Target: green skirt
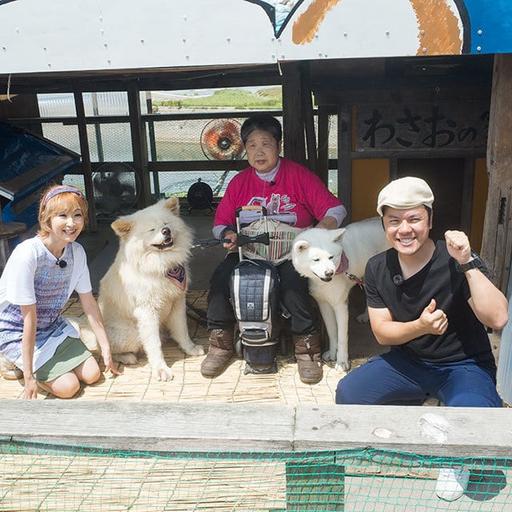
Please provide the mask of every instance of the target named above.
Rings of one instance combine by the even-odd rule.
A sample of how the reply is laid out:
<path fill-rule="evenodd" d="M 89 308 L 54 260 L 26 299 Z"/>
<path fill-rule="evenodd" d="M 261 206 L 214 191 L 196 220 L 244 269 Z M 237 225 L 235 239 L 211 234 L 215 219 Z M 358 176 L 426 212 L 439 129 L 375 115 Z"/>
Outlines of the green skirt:
<path fill-rule="evenodd" d="M 38 369 L 35 376 L 38 381 L 45 382 L 52 381 L 64 374 L 70 372 L 92 356 L 82 341 L 78 338 L 67 337 L 59 346 L 53 356 Z"/>

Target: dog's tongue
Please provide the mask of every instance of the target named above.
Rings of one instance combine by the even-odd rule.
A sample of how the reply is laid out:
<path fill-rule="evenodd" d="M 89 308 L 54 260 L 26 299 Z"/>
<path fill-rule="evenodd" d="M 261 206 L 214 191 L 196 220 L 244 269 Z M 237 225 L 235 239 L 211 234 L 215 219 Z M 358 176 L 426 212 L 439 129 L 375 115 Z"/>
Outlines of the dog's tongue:
<path fill-rule="evenodd" d="M 336 271 L 337 275 L 338 274 L 345 272 L 348 269 L 349 263 L 348 259 L 345 254 L 346 253 L 342 253 L 342 254 L 339 265 Z"/>

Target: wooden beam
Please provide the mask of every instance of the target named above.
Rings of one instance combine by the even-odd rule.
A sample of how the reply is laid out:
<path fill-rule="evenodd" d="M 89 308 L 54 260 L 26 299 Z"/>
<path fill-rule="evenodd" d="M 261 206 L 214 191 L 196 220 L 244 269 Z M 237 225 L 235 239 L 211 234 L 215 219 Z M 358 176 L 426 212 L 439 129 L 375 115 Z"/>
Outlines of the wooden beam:
<path fill-rule="evenodd" d="M 512 55 L 506 55 L 496 55 L 494 64 L 487 152 L 487 167 L 489 175 L 489 185 L 484 224 L 484 230 L 481 254 L 491 269 L 494 277 L 494 283 L 506 294 L 510 270 L 510 260 L 512 241 L 512 221 L 511 217 L 512 187 L 512 126 Z"/>
<path fill-rule="evenodd" d="M 352 159 L 370 159 L 375 158 L 379 159 L 386 158 L 409 158 L 425 159 L 440 158 L 473 158 L 473 159 L 485 157 L 486 152 L 482 149 L 462 148 L 442 148 L 444 149 L 422 150 L 400 150 L 400 151 L 385 149 L 375 149 L 360 151 L 352 151 L 351 156 Z"/>
<path fill-rule="evenodd" d="M 82 162 L 82 173 L 84 178 L 85 190 L 89 208 L 89 229 L 93 231 L 97 231 L 97 223 L 94 199 L 94 193 L 92 177 L 92 171 L 87 129 L 85 118 L 85 109 L 83 100 L 83 96 L 81 92 L 75 91 L 74 96 L 75 106 L 77 117 L 79 139 Z"/>
<path fill-rule="evenodd" d="M 264 110 L 252 111 L 254 110 L 243 111 L 204 112 L 175 113 L 163 114 L 149 114 L 141 115 L 142 120 L 145 122 L 155 121 L 153 122 L 218 119 L 231 118 L 246 118 L 258 114 L 269 113 L 277 117 L 282 116 L 282 110 Z M 76 118 L 72 116 L 57 116 L 53 117 L 38 117 L 8 118 L 6 121 L 24 125 L 30 123 L 52 124 L 57 123 L 61 123 L 64 125 L 75 125 L 78 123 Z M 128 123 L 130 119 L 128 115 L 95 115 L 85 117 L 86 124 L 109 124 Z"/>
<path fill-rule="evenodd" d="M 368 81 L 367 76 L 361 80 L 360 86 L 351 87 L 347 84 L 342 88 L 334 88 L 332 80 L 325 80 L 326 85 L 324 89 L 320 89 L 313 87 L 318 104 L 327 105 L 334 105 L 344 102 L 358 104 L 374 103 L 378 104 L 395 102 L 410 103 L 435 103 L 441 101 L 478 101 L 483 99 L 487 100 L 490 95 L 490 84 L 466 85 L 451 81 L 447 82 L 441 87 L 439 83 L 428 86 L 423 86 L 416 80 L 410 79 L 399 86 L 395 84 Z M 368 87 L 369 82 L 374 86 Z"/>
<path fill-rule="evenodd" d="M 301 164 L 306 165 L 306 152 L 304 134 L 303 112 L 302 105 L 302 83 L 300 63 L 291 62 L 282 64 L 283 76 L 283 123 L 284 145 L 284 156 Z"/>
<path fill-rule="evenodd" d="M 149 403 L 89 401 L 30 401 L 0 400 L 0 440 L 40 442 L 106 448 L 182 452 L 209 452 L 213 451 L 260 452 L 339 450 L 370 447 L 437 456 L 506 457 L 512 457 L 512 432 L 510 428 L 510 411 L 505 408 L 487 408 L 484 415 L 481 409 L 467 408 L 397 406 L 303 406 L 295 407 L 267 404 L 189 404 Z"/>
<path fill-rule="evenodd" d="M 141 209 L 147 206 L 151 203 L 151 197 L 150 178 L 148 170 L 148 153 L 145 126 L 141 116 L 140 95 L 140 91 L 136 83 L 131 83 L 127 90 L 128 94 L 129 120 L 130 124 L 132 147 L 133 152 L 134 166 L 139 178 L 139 194 L 138 205 Z"/>
<path fill-rule="evenodd" d="M 76 82 L 81 92 L 110 91 L 126 90 L 127 86 L 135 80 L 139 85 L 139 89 L 152 91 L 163 90 L 173 90 L 254 86 L 280 85 L 281 79 L 274 63 L 262 65 L 246 65 L 211 67 L 160 68 L 110 71 L 33 73 L 14 75 L 11 80 L 11 94 L 27 93 L 31 94 L 49 92 L 73 92 L 72 82 Z M 0 79 L 7 83 L 8 75 L 0 73 Z"/>
<path fill-rule="evenodd" d="M 106 448 L 169 451 L 248 451 L 252 450 L 273 451 L 288 451 L 293 449 L 294 409 L 283 405 L 255 405 L 239 408 L 224 404 L 189 404 L 148 403 L 36 401 L 30 402 L 1 400 L 0 404 L 3 413 L 0 417 L 0 437 L 5 439 L 60 443 L 67 445 L 86 445 Z M 16 427 L 15 417 L 21 421 Z"/>
<path fill-rule="evenodd" d="M 150 171 L 162 172 L 199 171 L 240 170 L 248 166 L 247 160 L 197 160 L 195 161 L 165 161 L 149 162 L 148 167 Z"/>
<path fill-rule="evenodd" d="M 367 446 L 377 448 L 400 450 L 426 455 L 457 456 L 508 457 L 512 456 L 512 433 L 510 429 L 510 414 L 506 409 L 486 408 L 484 416 L 481 409 L 472 408 L 411 406 L 341 406 L 323 406 L 297 407 L 294 434 L 294 447 L 296 451 L 305 450 L 347 449 Z"/>
<path fill-rule="evenodd" d="M 148 170 L 151 172 L 172 172 L 195 171 L 213 171 L 236 170 L 240 170 L 247 167 L 247 160 L 195 160 L 191 161 L 187 160 L 169 161 L 161 160 L 163 161 L 148 162 Z M 133 167 L 133 162 L 129 161 L 127 162 L 109 161 L 107 164 Z M 91 162 L 92 171 L 94 172 L 104 167 L 105 162 Z M 78 165 L 67 173 L 79 175 L 83 173 Z"/>

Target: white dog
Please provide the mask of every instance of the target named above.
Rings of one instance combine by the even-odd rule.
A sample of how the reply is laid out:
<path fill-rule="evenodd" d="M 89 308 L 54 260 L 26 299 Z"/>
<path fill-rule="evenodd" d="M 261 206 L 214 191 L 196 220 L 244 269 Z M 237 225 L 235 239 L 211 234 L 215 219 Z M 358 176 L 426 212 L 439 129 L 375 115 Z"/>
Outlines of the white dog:
<path fill-rule="evenodd" d="M 346 371 L 350 368 L 348 353 L 348 297 L 350 289 L 357 283 L 362 283 L 366 264 L 369 258 L 389 247 L 379 218 L 373 218 L 349 224 L 346 228 L 331 230 L 316 228 L 309 229 L 299 234 L 295 239 L 292 250 L 292 262 L 298 272 L 309 279 L 310 292 L 317 302 L 328 333 L 329 343 L 329 351 L 323 355 L 325 359 L 336 361 L 336 366 Z"/>
<path fill-rule="evenodd" d="M 160 329 L 164 327 L 187 355 L 200 355 L 204 353 L 203 348 L 193 343 L 188 334 L 185 299 L 188 282 L 188 271 L 187 266 L 191 244 L 191 233 L 179 215 L 179 201 L 175 196 L 115 221 L 111 226 L 120 239 L 120 246 L 114 262 L 101 281 L 98 302 L 104 318 L 105 326 L 111 345 L 114 359 L 127 364 L 136 364 L 137 353 L 144 349 L 154 376 L 160 380 L 171 380 L 172 374 L 163 357 Z M 90 347 L 92 332 L 88 327 L 80 325 L 80 335 Z"/>

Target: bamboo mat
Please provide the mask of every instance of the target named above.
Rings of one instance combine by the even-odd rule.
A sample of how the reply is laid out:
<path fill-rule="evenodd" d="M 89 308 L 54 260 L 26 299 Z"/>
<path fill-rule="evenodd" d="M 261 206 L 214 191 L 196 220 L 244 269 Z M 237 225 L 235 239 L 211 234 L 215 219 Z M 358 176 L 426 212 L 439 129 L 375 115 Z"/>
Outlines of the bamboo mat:
<path fill-rule="evenodd" d="M 160 511 L 186 512 L 194 510 L 245 511 L 285 509 L 285 463 L 273 462 L 214 460 L 171 460 L 155 457 L 151 458 L 109 457 L 50 455 L 7 455 L 1 456 L 7 474 L 0 481 L 0 510 L 19 511 L 52 511 L 117 512 L 130 510 L 139 512 Z"/>
<path fill-rule="evenodd" d="M 262 375 L 244 375 L 245 362 L 240 359 L 234 359 L 226 371 L 216 379 L 205 379 L 200 372 L 200 365 L 205 356 L 191 357 L 180 351 L 175 343 L 169 340 L 165 342 L 163 347 L 165 359 L 174 373 L 174 380 L 167 382 L 160 382 L 152 378 L 150 368 L 144 358 L 135 366 L 124 366 L 122 375 L 115 378 L 107 376 L 94 385 L 84 387 L 76 399 L 81 400 L 123 400 L 136 401 L 207 402 L 211 401 L 232 403 L 236 402 L 281 403 L 289 405 L 308 404 L 333 404 L 337 383 L 346 373 L 336 370 L 332 364 L 324 364 L 324 378 L 316 385 L 307 385 L 301 382 L 297 370 L 297 365 L 292 357 L 278 357 L 278 374 Z M 22 397 L 23 381 L 8 381 L 0 378 L 0 399 L 15 399 Z M 189 317 L 189 330 L 191 338 L 197 343 L 208 346 L 208 332 L 197 322 Z M 188 302 L 198 308 L 205 310 L 207 292 L 203 290 L 194 290 L 189 293 Z M 76 317 L 83 315 L 78 299 L 71 298 L 66 308 L 64 315 Z M 359 365 L 364 359 L 352 361 L 353 367 Z M 45 394 L 41 392 L 40 398 L 46 398 Z"/>

